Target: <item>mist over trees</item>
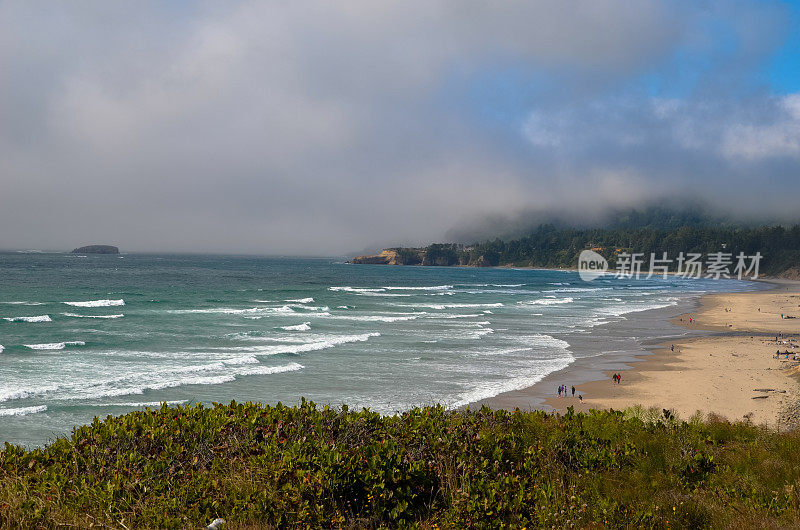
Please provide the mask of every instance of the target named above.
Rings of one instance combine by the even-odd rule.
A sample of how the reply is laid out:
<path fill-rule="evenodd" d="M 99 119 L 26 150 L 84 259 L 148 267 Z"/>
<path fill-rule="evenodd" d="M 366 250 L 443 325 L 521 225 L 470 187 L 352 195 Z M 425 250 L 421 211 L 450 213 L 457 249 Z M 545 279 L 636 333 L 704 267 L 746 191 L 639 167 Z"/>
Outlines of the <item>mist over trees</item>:
<path fill-rule="evenodd" d="M 700 254 L 704 262 L 711 253 L 723 252 L 735 258 L 740 253 L 750 256 L 761 253 L 760 273 L 771 275 L 797 273 L 800 262 L 800 225 L 785 226 L 777 224 L 755 226 L 723 216 L 707 213 L 698 205 L 679 210 L 663 207 L 653 207 L 640 210 L 621 210 L 607 214 L 603 226 L 579 227 L 564 218 L 539 224 L 522 237 L 510 238 L 497 237 L 471 243 L 437 243 L 419 249 L 397 248 L 398 264 L 408 265 L 465 266 L 505 266 L 559 268 L 576 268 L 580 251 L 594 249 L 605 257 L 613 268 L 616 264 L 619 255 L 641 253 L 647 266 L 651 253 L 660 259 L 664 253 L 674 261 L 681 254 Z M 670 265 L 670 270 L 677 271 L 678 263 L 673 261 Z"/>

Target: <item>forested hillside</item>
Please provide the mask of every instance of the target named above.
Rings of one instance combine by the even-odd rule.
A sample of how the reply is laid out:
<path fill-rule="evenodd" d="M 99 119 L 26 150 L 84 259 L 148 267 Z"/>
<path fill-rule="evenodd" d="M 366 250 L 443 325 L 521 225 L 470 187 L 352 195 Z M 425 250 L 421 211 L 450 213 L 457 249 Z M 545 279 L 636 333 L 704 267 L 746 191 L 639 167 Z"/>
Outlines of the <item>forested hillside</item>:
<path fill-rule="evenodd" d="M 797 268 L 800 263 L 800 224 L 789 227 L 779 225 L 763 226 L 749 226 L 702 215 L 693 210 L 678 212 L 662 209 L 622 212 L 604 227 L 592 228 L 573 227 L 562 224 L 541 224 L 524 237 L 509 240 L 497 239 L 467 244 L 442 243 L 420 248 L 399 248 L 387 249 L 394 258 L 390 261 L 364 256 L 353 259 L 354 263 L 381 263 L 401 265 L 476 266 L 508 266 L 554 268 L 575 268 L 581 251 L 592 248 L 605 257 L 613 268 L 621 254 L 641 253 L 648 264 L 651 252 L 660 258 L 665 252 L 671 261 L 670 270 L 675 271 L 678 265 L 676 260 L 680 254 L 699 253 L 704 261 L 713 253 L 731 253 L 734 264 L 740 251 L 749 257 L 759 252 L 762 256 L 759 273 L 763 275 L 797 275 Z"/>

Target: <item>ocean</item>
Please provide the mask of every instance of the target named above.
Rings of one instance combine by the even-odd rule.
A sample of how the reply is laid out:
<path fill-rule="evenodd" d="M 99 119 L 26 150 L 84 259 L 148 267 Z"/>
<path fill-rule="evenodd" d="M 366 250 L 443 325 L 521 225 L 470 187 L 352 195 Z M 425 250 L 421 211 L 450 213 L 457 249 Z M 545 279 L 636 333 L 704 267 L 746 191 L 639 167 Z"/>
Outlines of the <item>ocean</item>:
<path fill-rule="evenodd" d="M 572 271 L 350 265 L 338 260 L 231 256 L 121 254 L 117 256 L 35 253 L 1 253 L 0 258 L 0 440 L 29 446 L 41 445 L 95 418 L 167 403 L 251 402 L 296 404 L 302 396 L 323 405 L 365 407 L 386 414 L 435 403 L 454 408 L 531 385 L 576 360 L 570 338 L 587 335 L 594 327 L 623 319 L 635 312 L 678 305 L 706 292 L 753 289 L 748 282 L 680 279 L 617 279 L 607 276 L 586 284 Z"/>

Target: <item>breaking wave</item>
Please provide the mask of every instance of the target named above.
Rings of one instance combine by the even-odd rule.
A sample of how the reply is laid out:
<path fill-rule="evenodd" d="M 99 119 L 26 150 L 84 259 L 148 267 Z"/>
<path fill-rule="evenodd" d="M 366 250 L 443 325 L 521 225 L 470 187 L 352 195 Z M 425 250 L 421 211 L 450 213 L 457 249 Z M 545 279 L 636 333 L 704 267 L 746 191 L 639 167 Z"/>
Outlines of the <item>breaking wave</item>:
<path fill-rule="evenodd" d="M 132 407 L 136 408 L 147 407 L 159 407 L 165 402 L 168 406 L 179 405 L 187 403 L 190 400 L 172 400 L 162 402 L 158 401 L 144 402 L 129 402 L 107 403 L 87 404 L 88 406 L 99 407 Z"/>
<path fill-rule="evenodd" d="M 304 322 L 303 324 L 283 326 L 279 328 L 287 331 L 307 331 L 311 329 L 310 322 Z"/>
<path fill-rule="evenodd" d="M 64 316 L 76 318 L 84 318 L 107 319 L 114 319 L 121 318 L 125 316 L 124 314 L 98 315 L 84 315 L 72 313 L 60 313 Z"/>
<path fill-rule="evenodd" d="M 53 343 L 31 344 L 25 344 L 24 346 L 30 349 L 35 350 L 61 350 L 68 346 L 84 346 L 86 342 L 80 341 L 67 341 L 63 342 Z"/>
<path fill-rule="evenodd" d="M 43 405 L 38 406 L 34 406 L 17 408 L 0 408 L 0 416 L 24 416 L 29 414 L 33 414 L 43 412 L 47 410 L 47 406 Z"/>
<path fill-rule="evenodd" d="M 102 299 L 100 300 L 83 301 L 73 302 L 63 302 L 64 304 L 77 307 L 100 307 L 121 306 L 126 305 L 123 299 L 112 300 L 106 299 Z"/>
<path fill-rule="evenodd" d="M 61 400 L 85 400 L 130 395 L 139 395 L 149 390 L 159 390 L 188 385 L 215 385 L 234 381 L 238 376 L 265 375 L 302 370 L 303 366 L 295 362 L 279 366 L 248 365 L 230 367 L 225 361 L 206 365 L 192 366 L 142 373 L 136 373 L 119 377 L 91 382 L 80 381 L 18 390 L 12 392 L 0 393 L 0 402 L 54 394 Z"/>
<path fill-rule="evenodd" d="M 455 308 L 494 308 L 503 307 L 504 303 L 496 303 L 462 303 L 440 304 L 428 304 L 424 303 L 404 304 L 392 304 L 399 307 L 422 308 L 427 308 L 441 310 Z"/>
<path fill-rule="evenodd" d="M 288 314 L 296 312 L 288 304 L 280 307 L 260 307 L 240 309 L 238 308 L 218 308 L 196 309 L 166 310 L 165 313 L 174 314 L 220 314 L 243 315 L 248 315 L 266 313 Z"/>
<path fill-rule="evenodd" d="M 550 298 L 540 299 L 528 301 L 524 301 L 516 302 L 520 305 L 550 305 L 567 304 L 571 303 L 575 300 L 570 297 L 566 297 L 561 299 L 555 298 Z"/>
<path fill-rule="evenodd" d="M 52 320 L 49 315 L 39 315 L 41 316 L 19 317 L 4 317 L 4 320 L 11 322 L 51 322 Z"/>
<path fill-rule="evenodd" d="M 393 316 L 375 315 L 365 315 L 361 316 L 357 315 L 331 315 L 329 318 L 333 319 L 370 322 L 384 322 L 389 323 L 394 322 L 414 320 L 425 314 L 423 311 L 414 315 Z"/>
<path fill-rule="evenodd" d="M 275 345 L 265 345 L 228 348 L 230 350 L 247 352 L 258 355 L 296 354 L 327 349 L 335 347 L 343 344 L 359 342 L 365 342 L 371 338 L 382 335 L 376 331 L 357 335 L 330 336 L 318 341 Z"/>
<path fill-rule="evenodd" d="M 392 290 L 410 290 L 433 291 L 448 290 L 453 288 L 453 285 L 440 285 L 436 286 L 408 286 L 410 287 L 402 286 L 384 286 L 383 289 Z"/>
<path fill-rule="evenodd" d="M 328 290 L 336 292 L 346 292 L 363 293 L 372 292 L 372 293 L 385 291 L 387 289 L 381 288 L 356 288 L 348 286 L 333 286 L 328 288 Z"/>
<path fill-rule="evenodd" d="M 528 337 L 530 345 L 554 348 L 561 351 L 559 357 L 552 359 L 539 359 L 531 361 L 529 366 L 524 370 L 518 370 L 512 373 L 511 377 L 493 381 L 483 381 L 476 384 L 470 389 L 463 392 L 448 404 L 448 408 L 457 408 L 499 395 L 499 394 L 529 387 L 537 383 L 549 374 L 564 368 L 573 362 L 574 358 L 568 348 L 569 344 L 562 340 L 543 334 L 537 334 Z"/>

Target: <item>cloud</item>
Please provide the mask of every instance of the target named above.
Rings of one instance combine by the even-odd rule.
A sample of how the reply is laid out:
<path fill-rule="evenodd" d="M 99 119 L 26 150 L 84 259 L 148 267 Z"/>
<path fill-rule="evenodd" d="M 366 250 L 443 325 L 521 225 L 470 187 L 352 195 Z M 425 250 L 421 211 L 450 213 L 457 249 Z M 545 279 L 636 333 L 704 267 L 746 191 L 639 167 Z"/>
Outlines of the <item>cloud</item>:
<path fill-rule="evenodd" d="M 634 204 L 653 196 L 683 195 L 690 191 L 699 192 L 713 203 L 732 203 L 750 213 L 767 208 L 787 208 L 793 199 L 783 196 L 787 185 L 794 191 L 794 185 L 786 181 L 785 176 L 800 166 L 800 94 L 730 99 L 722 96 L 717 100 L 665 100 L 644 95 L 622 99 L 613 98 L 534 111 L 523 125 L 523 131 L 534 152 L 542 171 L 558 168 L 562 182 L 572 180 L 573 189 L 590 186 L 599 201 L 613 201 L 616 196 L 618 204 Z M 751 188 L 757 181 L 762 191 L 775 193 L 764 204 L 751 194 Z"/>
<path fill-rule="evenodd" d="M 752 174 L 783 185 L 797 164 L 797 99 L 730 89 L 720 94 L 715 80 L 742 88 L 778 44 L 783 30 L 780 5 L 766 2 L 758 9 L 746 4 L 607 0 L 486 3 L 480 0 L 383 2 L 358 0 L 342 4 L 317 2 L 84 3 L 6 2 L 0 4 L 0 64 L 5 65 L 0 87 L 1 224 L 0 247 L 68 248 L 82 243 L 109 242 L 130 250 L 168 250 L 326 254 L 357 250 L 366 246 L 435 240 L 464 219 L 561 203 L 628 202 L 675 190 L 664 181 L 684 188 L 703 178 L 703 191 L 712 193 L 723 173 L 743 182 Z M 686 85 L 680 58 L 706 63 L 702 79 L 687 93 L 672 97 L 655 96 L 640 86 L 655 75 L 665 87 Z M 721 24 L 738 39 L 734 51 L 695 36 L 708 24 Z M 509 100 L 516 101 L 511 116 L 493 124 L 484 118 Z M 735 76 L 729 65 L 739 60 L 750 65 Z M 498 95 L 493 86 L 510 78 L 508 91 Z M 476 99 L 475 87 L 490 87 Z"/>

